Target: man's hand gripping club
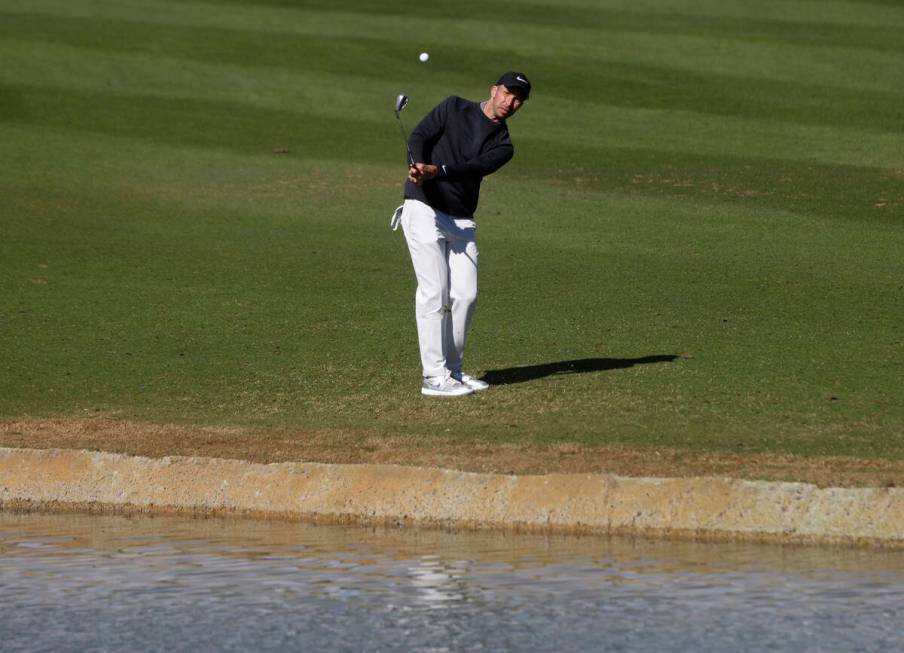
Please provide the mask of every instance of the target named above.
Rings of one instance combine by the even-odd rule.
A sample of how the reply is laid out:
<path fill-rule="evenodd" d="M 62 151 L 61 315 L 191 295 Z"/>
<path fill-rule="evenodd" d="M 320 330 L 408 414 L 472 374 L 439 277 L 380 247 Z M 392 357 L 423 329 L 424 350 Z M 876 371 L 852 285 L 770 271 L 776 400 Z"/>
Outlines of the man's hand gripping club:
<path fill-rule="evenodd" d="M 434 179 L 439 174 L 439 168 L 435 165 L 424 163 L 417 163 L 409 166 L 408 179 L 418 187 L 422 186 L 424 182 Z"/>

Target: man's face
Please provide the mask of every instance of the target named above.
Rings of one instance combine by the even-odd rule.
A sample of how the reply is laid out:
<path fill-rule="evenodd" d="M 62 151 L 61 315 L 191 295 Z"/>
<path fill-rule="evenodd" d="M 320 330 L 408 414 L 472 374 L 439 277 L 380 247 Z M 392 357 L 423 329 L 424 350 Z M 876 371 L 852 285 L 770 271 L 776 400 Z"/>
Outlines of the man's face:
<path fill-rule="evenodd" d="M 526 99 L 524 91 L 518 88 L 510 89 L 503 85 L 495 85 L 491 87 L 489 104 L 490 112 L 495 120 L 506 120 L 516 113 L 521 107 Z"/>

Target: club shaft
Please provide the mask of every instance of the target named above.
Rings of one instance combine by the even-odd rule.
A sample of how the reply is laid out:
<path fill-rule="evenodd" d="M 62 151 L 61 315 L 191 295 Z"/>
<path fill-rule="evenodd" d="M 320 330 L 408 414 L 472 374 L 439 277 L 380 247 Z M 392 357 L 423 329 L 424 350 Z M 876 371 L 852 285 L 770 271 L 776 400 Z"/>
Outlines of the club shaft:
<path fill-rule="evenodd" d="M 407 137 L 398 112 L 395 113 L 399 126 L 401 135 L 405 143 L 408 159 L 409 165 L 414 167 L 415 163 L 410 148 Z"/>

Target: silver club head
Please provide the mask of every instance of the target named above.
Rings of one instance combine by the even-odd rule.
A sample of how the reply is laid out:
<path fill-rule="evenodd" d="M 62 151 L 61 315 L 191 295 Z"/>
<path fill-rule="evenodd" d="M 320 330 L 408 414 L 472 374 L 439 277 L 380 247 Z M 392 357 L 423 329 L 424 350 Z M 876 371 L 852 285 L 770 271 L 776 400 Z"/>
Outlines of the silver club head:
<path fill-rule="evenodd" d="M 410 99 L 406 95 L 402 94 L 397 96 L 395 107 L 395 113 L 397 114 L 403 110 L 407 105 Z"/>

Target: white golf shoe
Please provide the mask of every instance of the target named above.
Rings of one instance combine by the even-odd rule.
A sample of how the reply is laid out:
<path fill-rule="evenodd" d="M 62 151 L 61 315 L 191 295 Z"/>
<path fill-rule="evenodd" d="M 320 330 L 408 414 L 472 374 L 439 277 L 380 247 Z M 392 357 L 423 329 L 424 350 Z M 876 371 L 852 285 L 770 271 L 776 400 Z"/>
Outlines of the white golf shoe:
<path fill-rule="evenodd" d="M 451 371 L 451 377 L 456 380 L 475 391 L 481 391 L 489 388 L 489 384 L 486 382 L 473 377 L 470 375 L 461 371 Z"/>
<path fill-rule="evenodd" d="M 471 393 L 475 390 L 449 375 L 444 376 L 424 377 L 421 391 L 423 395 L 434 396 L 463 396 Z"/>

